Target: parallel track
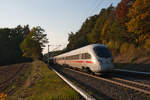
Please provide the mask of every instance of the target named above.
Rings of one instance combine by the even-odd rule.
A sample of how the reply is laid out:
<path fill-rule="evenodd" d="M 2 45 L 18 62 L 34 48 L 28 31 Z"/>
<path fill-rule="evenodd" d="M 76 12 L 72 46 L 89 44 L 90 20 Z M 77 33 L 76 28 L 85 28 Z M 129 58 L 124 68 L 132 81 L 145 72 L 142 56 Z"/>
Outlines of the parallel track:
<path fill-rule="evenodd" d="M 17 69 L 11 76 L 10 75 L 8 79 L 7 77 L 7 80 L 0 82 L 0 92 L 2 92 L 10 86 L 10 84 L 12 84 L 15 80 L 16 82 L 17 75 L 21 75 L 21 73 L 20 72 L 25 68 L 26 64 L 22 64 L 19 68 L 18 66 Z M 15 91 L 18 87 L 15 88 L 7 92 L 8 95 L 11 95 L 13 91 Z M 22 74 L 24 74 L 23 72 Z"/>
<path fill-rule="evenodd" d="M 136 82 L 128 80 L 123 79 L 116 77 L 110 78 L 112 79 L 108 78 L 105 78 L 94 75 L 79 71 L 68 68 L 63 68 L 65 69 L 73 71 L 84 75 L 89 76 L 93 78 L 97 78 L 95 79 L 106 81 L 106 82 L 121 86 L 122 87 L 123 87 L 136 91 L 149 95 L 150 95 L 150 85 L 141 83 L 140 82 Z"/>

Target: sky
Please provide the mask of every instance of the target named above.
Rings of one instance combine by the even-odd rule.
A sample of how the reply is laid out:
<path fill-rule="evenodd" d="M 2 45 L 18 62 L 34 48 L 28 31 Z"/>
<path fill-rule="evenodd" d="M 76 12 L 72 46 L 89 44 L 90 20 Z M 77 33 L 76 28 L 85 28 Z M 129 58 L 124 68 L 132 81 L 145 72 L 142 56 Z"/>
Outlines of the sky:
<path fill-rule="evenodd" d="M 115 6 L 121 1 L 119 0 L 0 0 L 0 28 L 8 27 L 11 28 L 15 27 L 18 25 L 25 25 L 29 24 L 31 28 L 35 26 L 41 26 L 45 31 L 44 35 L 45 34 L 47 34 L 47 38 L 49 39 L 49 45 L 55 45 L 50 47 L 50 51 L 55 49 L 57 45 L 62 45 L 59 49 L 63 48 L 67 45 L 68 41 L 68 33 L 73 32 L 77 32 L 80 28 L 83 22 L 89 17 L 99 13 L 102 8 L 107 8 L 111 3 Z M 47 51 L 47 46 L 46 46 L 43 52 L 44 53 L 48 52 Z"/>

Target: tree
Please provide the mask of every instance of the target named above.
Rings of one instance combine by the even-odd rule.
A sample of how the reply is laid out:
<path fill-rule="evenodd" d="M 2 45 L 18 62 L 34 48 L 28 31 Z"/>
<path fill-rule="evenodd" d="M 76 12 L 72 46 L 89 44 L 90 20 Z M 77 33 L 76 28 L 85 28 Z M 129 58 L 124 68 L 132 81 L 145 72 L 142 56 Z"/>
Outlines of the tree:
<path fill-rule="evenodd" d="M 129 11 L 128 17 L 130 18 L 129 22 L 126 23 L 128 31 L 134 33 L 132 34 L 136 34 L 137 38 L 136 37 L 136 42 L 138 46 L 143 45 L 145 41 L 148 37 L 150 34 L 150 27 L 149 29 L 150 23 L 150 1 L 148 0 L 136 0 L 133 5 L 131 9 Z"/>
<path fill-rule="evenodd" d="M 0 65 L 3 65 L 16 63 L 24 61 L 28 60 L 26 59 L 22 56 L 22 52 L 20 48 L 20 44 L 29 32 L 30 31 L 29 26 L 30 25 L 26 25 L 24 26 L 18 25 L 17 27 L 13 28 L 0 28 L 0 54 L 1 58 L 0 59 Z"/>
<path fill-rule="evenodd" d="M 116 16 L 117 20 L 119 23 L 120 24 L 124 25 L 124 24 L 128 19 L 127 15 L 129 11 L 129 9 L 132 5 L 135 0 L 122 0 L 118 5 L 116 9 Z"/>
<path fill-rule="evenodd" d="M 48 39 L 46 38 L 46 34 L 43 34 L 44 30 L 43 28 L 42 30 L 42 28 L 38 26 L 39 27 L 36 27 L 32 28 L 30 32 L 21 44 L 20 46 L 22 50 L 23 54 L 23 56 L 28 57 L 34 59 L 39 59 L 41 57 L 43 48 L 44 47 L 46 46 L 43 44 L 48 43 Z"/>
<path fill-rule="evenodd" d="M 113 13 L 111 12 L 114 12 L 115 9 L 114 8 L 111 4 L 107 9 L 102 9 L 99 15 L 98 16 L 97 20 L 96 21 L 96 25 L 95 23 L 94 27 L 91 32 L 88 36 L 89 41 L 92 43 L 102 43 L 102 41 L 103 37 L 101 37 L 102 35 L 103 28 L 105 23 L 109 18 L 110 17 L 111 17 Z"/>
<path fill-rule="evenodd" d="M 69 34 L 68 40 L 69 42 L 65 51 L 69 51 L 75 49 L 76 49 L 89 44 L 89 43 L 87 35 L 90 34 L 96 22 L 98 16 L 96 15 L 93 16 L 88 18 L 87 18 L 85 22 L 84 22 L 79 30 L 80 31 L 78 31 L 75 33 L 72 32 L 70 33 Z"/>

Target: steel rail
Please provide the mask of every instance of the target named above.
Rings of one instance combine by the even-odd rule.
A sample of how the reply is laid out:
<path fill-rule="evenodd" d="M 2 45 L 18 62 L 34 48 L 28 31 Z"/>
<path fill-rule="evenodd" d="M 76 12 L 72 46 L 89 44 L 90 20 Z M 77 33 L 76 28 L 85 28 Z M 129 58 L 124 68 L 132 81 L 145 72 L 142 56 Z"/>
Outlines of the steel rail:
<path fill-rule="evenodd" d="M 135 87 L 127 85 L 127 84 L 122 83 L 112 80 L 100 77 L 93 75 L 83 72 L 71 69 L 67 68 L 63 68 L 66 69 L 67 69 L 81 74 L 95 78 L 101 80 L 114 84 L 127 88 L 137 91 L 150 95 L 150 91 L 149 91 Z M 134 83 L 134 82 L 133 81 L 133 83 Z"/>
<path fill-rule="evenodd" d="M 121 69 L 113 69 L 113 71 L 126 72 L 131 73 L 142 74 L 146 75 L 150 75 L 150 72 L 143 72 L 139 71 L 127 70 L 123 69 L 125 70 Z"/>
<path fill-rule="evenodd" d="M 140 83 L 128 80 L 119 78 L 112 78 L 114 79 L 126 82 L 137 85 L 144 87 L 150 88 L 150 85 L 142 83 Z"/>
<path fill-rule="evenodd" d="M 52 68 L 51 68 L 56 74 L 70 86 L 81 95 L 87 100 L 96 100 L 96 99 L 85 92 L 85 91 L 78 87 L 66 78 L 54 69 Z"/>

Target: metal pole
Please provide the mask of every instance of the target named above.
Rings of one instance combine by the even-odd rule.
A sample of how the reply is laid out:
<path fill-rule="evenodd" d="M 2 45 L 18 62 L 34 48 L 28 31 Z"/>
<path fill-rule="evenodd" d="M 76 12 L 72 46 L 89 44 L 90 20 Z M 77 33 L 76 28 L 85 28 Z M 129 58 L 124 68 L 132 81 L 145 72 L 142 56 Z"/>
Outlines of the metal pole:
<path fill-rule="evenodd" d="M 49 54 L 49 46 L 51 45 L 48 45 L 48 67 L 49 65 L 49 57 L 50 59 Z"/>
<path fill-rule="evenodd" d="M 48 45 L 48 57 L 47 62 L 48 60 L 48 64 L 49 66 L 49 61 L 50 57 L 49 52 L 49 47 L 51 46 L 55 46 L 53 45 Z M 54 49 L 56 49 L 60 48 L 58 47 L 56 48 Z M 55 45 L 58 46 L 62 46 L 60 45 Z M 54 50 L 53 49 L 53 51 L 54 51 Z"/>

